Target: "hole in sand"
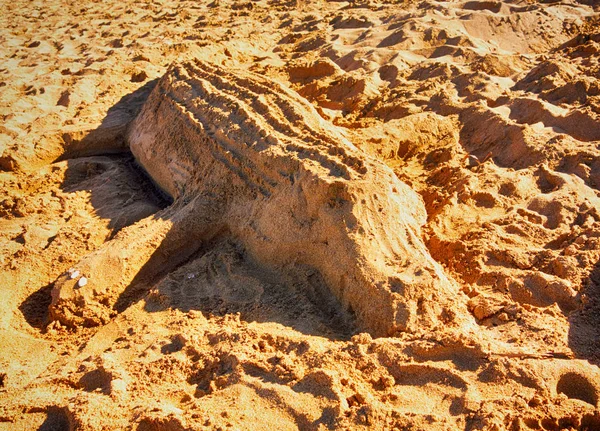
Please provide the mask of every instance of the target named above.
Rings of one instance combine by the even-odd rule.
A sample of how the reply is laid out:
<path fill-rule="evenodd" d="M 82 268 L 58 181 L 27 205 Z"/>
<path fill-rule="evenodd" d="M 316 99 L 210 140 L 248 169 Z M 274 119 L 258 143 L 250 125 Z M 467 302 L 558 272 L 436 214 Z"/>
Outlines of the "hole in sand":
<path fill-rule="evenodd" d="M 565 184 L 565 180 L 557 175 L 542 169 L 537 172 L 537 184 L 541 192 L 545 194 L 550 193 L 557 190 Z"/>
<path fill-rule="evenodd" d="M 595 406 L 598 400 L 598 395 L 597 390 L 585 376 L 574 372 L 570 372 L 562 375 L 557 384 L 557 392 L 565 394 L 568 397 L 572 399 L 578 399 Z"/>
<path fill-rule="evenodd" d="M 469 1 L 463 5 L 463 9 L 467 10 L 471 10 L 478 11 L 486 10 L 490 11 L 494 13 L 498 13 L 501 8 L 501 3 L 492 1 Z"/>
<path fill-rule="evenodd" d="M 25 299 L 18 308 L 20 310 L 28 324 L 33 327 L 41 330 L 48 322 L 48 307 L 51 302 L 51 296 L 52 284 L 49 284 L 34 292 Z"/>
<path fill-rule="evenodd" d="M 99 389 L 106 394 L 110 392 L 110 383 L 112 379 L 112 375 L 107 372 L 103 369 L 97 369 L 87 373 L 80 378 L 79 384 L 85 391 L 92 392 Z"/>
<path fill-rule="evenodd" d="M 177 419 L 151 418 L 144 418 L 139 424 L 137 431 L 182 431 L 186 429 L 182 425 Z"/>
<path fill-rule="evenodd" d="M 600 416 L 596 410 L 596 414 L 592 414 L 584 415 L 581 422 L 581 429 L 584 430 L 595 430 L 600 429 Z"/>
<path fill-rule="evenodd" d="M 514 183 L 505 183 L 500 186 L 498 193 L 499 192 L 501 195 L 506 196 L 513 196 L 517 192 L 517 188 Z"/>
<path fill-rule="evenodd" d="M 472 198 L 477 206 L 479 207 L 490 208 L 494 208 L 496 205 L 496 200 L 492 194 L 484 192 L 479 192 L 481 193 L 476 193 L 472 195 Z"/>
<path fill-rule="evenodd" d="M 47 416 L 45 420 L 38 429 L 38 431 L 70 431 L 74 429 L 68 416 L 66 409 L 54 406 L 50 406 L 47 411 Z"/>

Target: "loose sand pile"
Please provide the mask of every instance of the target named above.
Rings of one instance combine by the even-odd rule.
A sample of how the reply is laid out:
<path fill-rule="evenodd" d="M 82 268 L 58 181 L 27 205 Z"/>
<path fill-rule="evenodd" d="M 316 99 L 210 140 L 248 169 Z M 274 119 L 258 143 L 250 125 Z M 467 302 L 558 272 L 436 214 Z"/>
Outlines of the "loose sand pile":
<path fill-rule="evenodd" d="M 3 2 L 0 18 L 0 267 L 0 430 L 265 430 L 282 429 L 519 430 L 600 429 L 600 10 L 593 0 L 556 2 L 520 1 L 289 2 L 229 0 L 125 2 Z"/>

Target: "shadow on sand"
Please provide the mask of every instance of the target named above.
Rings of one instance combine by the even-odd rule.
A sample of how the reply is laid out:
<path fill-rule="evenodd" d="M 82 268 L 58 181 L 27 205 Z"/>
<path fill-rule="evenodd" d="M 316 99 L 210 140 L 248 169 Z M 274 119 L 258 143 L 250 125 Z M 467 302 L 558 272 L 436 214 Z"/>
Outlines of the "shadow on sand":
<path fill-rule="evenodd" d="M 570 325 L 569 330 L 569 346 L 578 357 L 586 360 L 595 365 L 600 366 L 600 260 L 596 264 L 585 283 L 581 296 L 582 300 L 582 307 L 578 310 L 572 313 L 569 318 Z"/>

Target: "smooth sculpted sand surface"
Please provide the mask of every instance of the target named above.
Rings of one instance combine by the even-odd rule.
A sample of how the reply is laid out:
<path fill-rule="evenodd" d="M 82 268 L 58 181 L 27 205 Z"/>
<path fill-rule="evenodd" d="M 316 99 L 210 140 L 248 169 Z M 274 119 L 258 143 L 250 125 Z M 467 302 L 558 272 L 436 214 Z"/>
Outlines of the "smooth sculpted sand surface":
<path fill-rule="evenodd" d="M 471 430 L 600 430 L 600 8 L 596 1 L 323 1 L 237 0 L 123 2 L 1 2 L 0 26 L 0 430 Z"/>

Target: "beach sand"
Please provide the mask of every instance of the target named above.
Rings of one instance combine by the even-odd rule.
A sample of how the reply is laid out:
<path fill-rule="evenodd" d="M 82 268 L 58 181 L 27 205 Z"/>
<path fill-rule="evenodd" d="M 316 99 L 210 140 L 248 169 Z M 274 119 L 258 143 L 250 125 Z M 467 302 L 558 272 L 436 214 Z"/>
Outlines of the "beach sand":
<path fill-rule="evenodd" d="M 1 2 L 0 37 L 0 430 L 477 430 L 598 430 L 600 423 L 600 11 L 595 0 L 553 2 L 529 0 L 467 1 L 286 1 L 43 1 Z"/>

